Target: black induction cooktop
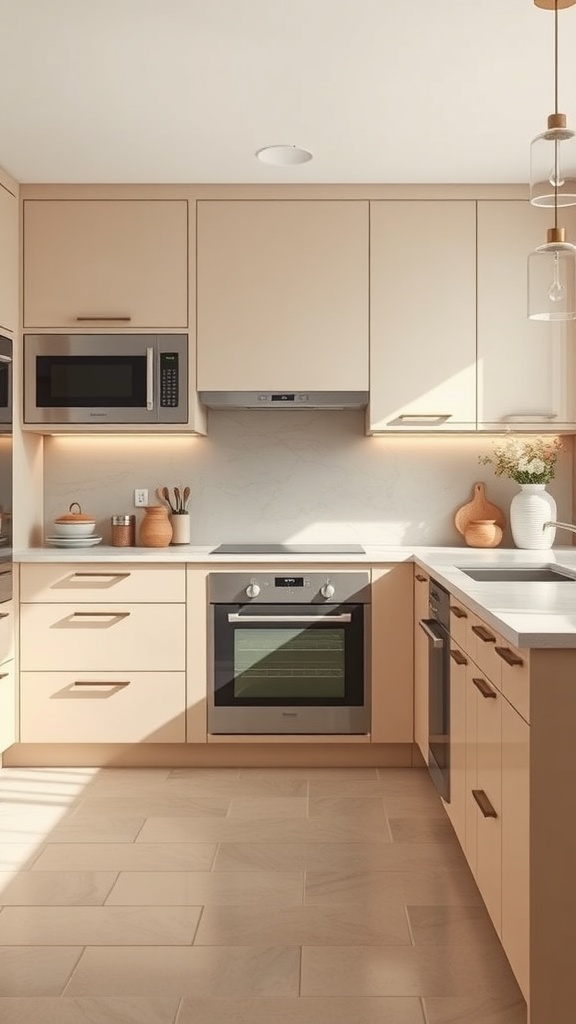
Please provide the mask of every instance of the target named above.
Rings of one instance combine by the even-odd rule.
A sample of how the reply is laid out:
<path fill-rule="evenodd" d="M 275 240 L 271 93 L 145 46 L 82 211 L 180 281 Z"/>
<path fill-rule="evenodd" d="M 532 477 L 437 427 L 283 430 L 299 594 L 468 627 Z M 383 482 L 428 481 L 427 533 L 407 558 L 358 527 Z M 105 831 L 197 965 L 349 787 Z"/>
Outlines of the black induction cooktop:
<path fill-rule="evenodd" d="M 360 544 L 291 544 L 269 543 L 256 544 L 252 543 L 228 543 L 220 545 L 211 551 L 210 554 L 272 554 L 287 555 L 310 554 L 364 554 L 365 550 Z"/>

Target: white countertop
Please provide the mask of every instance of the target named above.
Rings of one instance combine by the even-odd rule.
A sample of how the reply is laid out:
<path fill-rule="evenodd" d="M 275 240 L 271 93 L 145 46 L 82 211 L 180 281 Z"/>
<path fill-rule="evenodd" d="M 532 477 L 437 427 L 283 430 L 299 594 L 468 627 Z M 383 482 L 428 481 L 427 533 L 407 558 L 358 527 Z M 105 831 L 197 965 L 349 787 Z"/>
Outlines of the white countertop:
<path fill-rule="evenodd" d="M 183 563 L 196 566 L 239 567 L 243 565 L 280 566 L 365 566 L 415 561 L 511 643 L 518 647 L 563 648 L 576 647 L 576 582 L 527 583 L 519 582 L 477 582 L 463 573 L 459 566 L 522 565 L 540 565 L 557 564 L 576 571 L 576 547 L 560 547 L 539 551 L 512 549 L 481 549 L 465 547 L 367 546 L 365 554 L 280 556 L 276 555 L 209 555 L 213 546 L 171 546 L 167 548 L 122 548 L 101 545 L 91 548 L 33 548 L 14 552 L 14 561 L 22 563 L 50 562 L 55 563 Z"/>

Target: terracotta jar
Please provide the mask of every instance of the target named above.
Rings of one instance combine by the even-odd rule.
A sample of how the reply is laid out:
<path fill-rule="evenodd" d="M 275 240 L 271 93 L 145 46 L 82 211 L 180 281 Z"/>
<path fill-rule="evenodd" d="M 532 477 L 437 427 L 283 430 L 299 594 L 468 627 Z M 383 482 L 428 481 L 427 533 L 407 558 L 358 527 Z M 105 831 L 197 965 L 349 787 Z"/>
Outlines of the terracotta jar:
<path fill-rule="evenodd" d="M 166 507 L 162 506 L 147 506 L 145 510 L 145 515 L 140 527 L 139 534 L 139 538 L 141 546 L 159 547 L 165 547 L 170 544 L 172 537 L 172 529 L 168 515 L 168 511 Z"/>
<path fill-rule="evenodd" d="M 502 528 L 493 520 L 476 520 L 469 523 L 465 530 L 465 541 L 469 546 L 485 548 L 494 547 L 498 545 L 502 539 Z"/>

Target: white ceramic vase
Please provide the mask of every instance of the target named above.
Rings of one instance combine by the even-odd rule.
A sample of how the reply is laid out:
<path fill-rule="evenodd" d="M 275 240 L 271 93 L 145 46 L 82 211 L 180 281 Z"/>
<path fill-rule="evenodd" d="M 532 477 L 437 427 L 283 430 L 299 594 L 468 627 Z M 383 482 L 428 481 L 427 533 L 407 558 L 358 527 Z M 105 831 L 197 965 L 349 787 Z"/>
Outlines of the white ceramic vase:
<path fill-rule="evenodd" d="M 555 521 L 557 517 L 557 508 L 555 500 L 545 489 L 546 484 L 523 484 L 519 493 L 513 497 L 510 507 L 510 525 L 513 539 L 516 546 L 521 549 L 546 549 L 551 547 L 554 541 L 556 530 L 552 527 L 543 527 L 546 522 Z"/>

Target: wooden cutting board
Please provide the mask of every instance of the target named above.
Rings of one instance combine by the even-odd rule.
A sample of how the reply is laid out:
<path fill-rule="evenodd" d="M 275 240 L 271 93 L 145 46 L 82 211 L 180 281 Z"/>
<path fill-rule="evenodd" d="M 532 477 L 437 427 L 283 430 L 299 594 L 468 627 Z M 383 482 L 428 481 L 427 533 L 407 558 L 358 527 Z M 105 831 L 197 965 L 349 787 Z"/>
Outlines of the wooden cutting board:
<path fill-rule="evenodd" d="M 454 523 L 459 533 L 463 535 L 470 521 L 485 520 L 494 520 L 503 530 L 506 526 L 506 519 L 501 509 L 486 499 L 484 484 L 479 482 L 474 484 L 472 500 L 460 507 L 456 512 L 454 518 Z"/>

